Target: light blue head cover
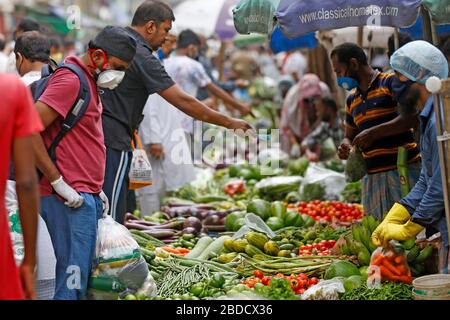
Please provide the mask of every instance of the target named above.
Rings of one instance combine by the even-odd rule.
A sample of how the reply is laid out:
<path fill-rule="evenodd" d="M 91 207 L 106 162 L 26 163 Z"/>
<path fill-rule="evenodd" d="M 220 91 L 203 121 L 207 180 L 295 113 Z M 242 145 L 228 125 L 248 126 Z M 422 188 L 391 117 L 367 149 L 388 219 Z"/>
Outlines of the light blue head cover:
<path fill-rule="evenodd" d="M 448 76 L 448 63 L 446 58 L 440 50 L 426 41 L 418 40 L 406 44 L 396 51 L 391 57 L 390 62 L 391 66 L 394 70 L 399 72 L 411 80 L 423 84 L 425 84 L 428 78 L 435 76 L 441 79 L 446 79 Z"/>

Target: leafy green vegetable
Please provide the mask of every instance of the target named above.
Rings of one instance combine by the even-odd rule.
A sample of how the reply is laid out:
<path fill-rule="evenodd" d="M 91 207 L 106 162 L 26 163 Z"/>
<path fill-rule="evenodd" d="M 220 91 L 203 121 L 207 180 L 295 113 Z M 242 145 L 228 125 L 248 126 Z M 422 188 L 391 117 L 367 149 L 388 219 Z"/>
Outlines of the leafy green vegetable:
<path fill-rule="evenodd" d="M 297 300 L 298 298 L 292 290 L 289 281 L 286 279 L 274 277 L 270 280 L 267 292 L 266 293 L 266 297 L 272 300 Z"/>
<path fill-rule="evenodd" d="M 340 300 L 413 300 L 412 286 L 407 284 L 401 283 L 396 283 L 388 282 L 381 284 L 380 288 L 369 289 L 366 284 L 363 284 L 359 287 L 349 291 L 347 291 L 341 296 Z"/>
<path fill-rule="evenodd" d="M 305 201 L 309 202 L 310 201 L 321 200 L 325 200 L 325 197 L 326 193 L 325 188 L 322 184 L 318 183 L 310 183 L 312 184 L 307 184 L 303 186 L 303 189 L 300 195 L 301 201 Z"/>
<path fill-rule="evenodd" d="M 338 159 L 334 159 L 324 162 L 324 164 L 325 168 L 341 173 L 342 173 L 345 171 L 345 167 L 342 161 Z"/>
<path fill-rule="evenodd" d="M 295 175 L 304 176 L 305 173 L 309 165 L 309 160 L 303 157 L 298 159 L 290 161 L 288 165 L 288 170 L 289 170 L 291 174 Z"/>
<path fill-rule="evenodd" d="M 356 181 L 358 182 L 354 182 L 347 184 L 341 194 L 342 195 L 345 202 L 350 203 L 361 203 L 362 197 L 362 190 L 361 181 Z"/>

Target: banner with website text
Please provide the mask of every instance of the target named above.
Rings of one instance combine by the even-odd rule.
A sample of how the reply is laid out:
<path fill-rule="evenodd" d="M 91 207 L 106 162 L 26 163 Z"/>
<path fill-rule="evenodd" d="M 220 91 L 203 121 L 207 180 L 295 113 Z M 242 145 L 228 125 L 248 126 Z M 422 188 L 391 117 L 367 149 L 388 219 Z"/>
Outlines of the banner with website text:
<path fill-rule="evenodd" d="M 325 0 L 318 1 L 304 0 L 281 0 L 280 4 L 276 13 L 276 17 L 282 31 L 289 37 L 295 37 L 315 31 L 322 30 L 337 29 L 352 26 L 380 26 L 407 27 L 414 24 L 419 14 L 419 10 L 422 0 Z"/>

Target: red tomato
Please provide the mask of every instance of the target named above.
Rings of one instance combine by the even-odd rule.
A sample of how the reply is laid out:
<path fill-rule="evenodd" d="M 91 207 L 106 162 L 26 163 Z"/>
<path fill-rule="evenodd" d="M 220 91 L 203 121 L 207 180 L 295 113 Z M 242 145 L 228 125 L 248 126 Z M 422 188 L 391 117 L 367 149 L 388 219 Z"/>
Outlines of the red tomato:
<path fill-rule="evenodd" d="M 253 288 L 255 284 L 255 280 L 253 279 L 249 279 L 251 280 L 248 280 L 246 285 L 250 288 Z"/>
<path fill-rule="evenodd" d="M 310 280 L 310 284 L 314 285 L 318 283 L 319 282 L 318 278 L 314 277 L 313 276 Z"/>
<path fill-rule="evenodd" d="M 280 273 L 278 273 L 278 275 L 277 273 L 275 277 L 280 278 L 285 278 L 284 274 Z"/>
<path fill-rule="evenodd" d="M 268 286 L 271 279 L 270 277 L 263 277 L 261 283 L 267 286 L 267 284 Z"/>
<path fill-rule="evenodd" d="M 293 289 L 295 291 L 299 289 L 300 288 L 300 284 L 298 280 L 296 279 L 291 279 L 290 282 L 291 289 Z"/>
<path fill-rule="evenodd" d="M 253 274 L 256 278 L 262 279 L 264 276 L 263 272 L 260 270 L 255 270 Z"/>

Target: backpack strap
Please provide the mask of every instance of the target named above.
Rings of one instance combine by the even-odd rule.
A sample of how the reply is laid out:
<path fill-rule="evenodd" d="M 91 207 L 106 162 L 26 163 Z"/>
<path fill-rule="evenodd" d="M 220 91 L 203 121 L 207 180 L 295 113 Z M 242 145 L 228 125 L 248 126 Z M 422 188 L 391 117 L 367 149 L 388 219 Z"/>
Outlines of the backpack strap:
<path fill-rule="evenodd" d="M 58 69 L 64 68 L 68 69 L 77 75 L 80 81 L 80 87 L 77 98 L 69 113 L 68 113 L 66 117 L 61 123 L 61 131 L 57 135 L 53 141 L 48 151 L 50 157 L 55 164 L 56 162 L 56 148 L 60 142 L 65 136 L 79 121 L 84 114 L 85 114 L 90 102 L 91 97 L 89 85 L 88 81 L 84 73 L 80 68 L 75 65 L 71 64 L 64 64 L 60 66 L 59 65 Z"/>

